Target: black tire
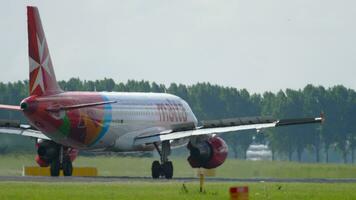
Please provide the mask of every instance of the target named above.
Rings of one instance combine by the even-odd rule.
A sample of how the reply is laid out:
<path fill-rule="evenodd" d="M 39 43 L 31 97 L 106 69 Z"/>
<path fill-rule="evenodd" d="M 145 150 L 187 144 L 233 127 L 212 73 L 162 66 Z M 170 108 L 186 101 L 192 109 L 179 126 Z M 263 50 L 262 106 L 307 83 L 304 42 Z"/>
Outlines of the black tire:
<path fill-rule="evenodd" d="M 162 170 L 166 179 L 172 179 L 173 175 L 173 165 L 171 161 L 169 161 L 165 163 L 162 166 Z"/>
<path fill-rule="evenodd" d="M 162 169 L 161 171 L 161 166 L 159 161 L 154 161 L 152 164 L 151 170 L 152 174 L 152 178 L 154 179 L 158 179 L 160 176 Z"/>
<path fill-rule="evenodd" d="M 52 177 L 58 177 L 60 173 L 60 162 L 58 158 L 57 159 L 53 159 L 51 162 L 50 167 L 50 173 Z"/>
<path fill-rule="evenodd" d="M 70 159 L 71 158 L 66 157 L 68 158 L 64 158 L 63 161 L 62 165 L 63 175 L 66 176 L 72 176 L 73 169 L 72 162 Z"/>

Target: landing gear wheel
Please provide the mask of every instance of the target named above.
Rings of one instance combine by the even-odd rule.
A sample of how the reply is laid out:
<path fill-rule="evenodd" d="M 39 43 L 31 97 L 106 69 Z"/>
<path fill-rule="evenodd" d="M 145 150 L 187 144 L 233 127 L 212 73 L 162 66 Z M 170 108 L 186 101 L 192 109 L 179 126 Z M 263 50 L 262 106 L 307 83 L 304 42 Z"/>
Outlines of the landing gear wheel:
<path fill-rule="evenodd" d="M 158 147 L 160 146 L 156 143 L 153 143 L 153 144 L 157 151 L 160 156 L 160 161 L 162 162 L 156 161 L 155 160 L 152 164 L 152 169 L 151 167 L 152 173 L 152 177 L 155 179 L 160 178 L 158 177 L 163 176 L 167 179 L 172 179 L 173 175 L 173 165 L 171 161 L 168 161 L 168 157 L 171 153 L 171 150 L 170 141 L 168 140 L 161 142 L 161 148 Z"/>
<path fill-rule="evenodd" d="M 151 170 L 152 172 L 152 178 L 154 179 L 158 179 L 160 177 L 161 173 L 162 169 L 161 171 L 161 166 L 159 162 L 160 161 L 154 161 L 152 164 Z"/>
<path fill-rule="evenodd" d="M 173 165 L 171 161 L 167 161 L 167 162 L 162 164 L 162 170 L 166 179 L 172 179 L 173 175 Z"/>
<path fill-rule="evenodd" d="M 72 162 L 69 157 L 65 157 L 63 160 L 62 167 L 64 177 L 65 176 L 72 176 L 73 169 Z"/>
<path fill-rule="evenodd" d="M 55 177 L 59 176 L 60 172 L 60 161 L 57 157 L 57 159 L 53 159 L 50 165 L 50 172 L 51 176 Z"/>

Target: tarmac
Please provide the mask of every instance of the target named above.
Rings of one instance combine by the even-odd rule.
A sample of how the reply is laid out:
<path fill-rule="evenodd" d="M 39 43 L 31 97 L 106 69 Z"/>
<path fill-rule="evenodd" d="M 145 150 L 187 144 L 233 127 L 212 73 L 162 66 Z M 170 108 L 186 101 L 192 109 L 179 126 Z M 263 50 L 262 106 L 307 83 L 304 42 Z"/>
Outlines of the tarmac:
<path fill-rule="evenodd" d="M 108 176 L 86 177 L 54 177 L 32 176 L 0 176 L 0 182 L 97 182 L 101 183 L 118 182 L 176 182 L 192 182 L 199 181 L 199 178 L 185 177 L 179 177 L 168 180 L 163 178 L 159 179 L 153 179 L 150 177 L 138 177 L 116 176 Z M 321 178 L 266 178 L 217 178 L 207 177 L 205 182 L 267 182 L 290 183 L 356 183 L 356 178 L 345 179 Z"/>

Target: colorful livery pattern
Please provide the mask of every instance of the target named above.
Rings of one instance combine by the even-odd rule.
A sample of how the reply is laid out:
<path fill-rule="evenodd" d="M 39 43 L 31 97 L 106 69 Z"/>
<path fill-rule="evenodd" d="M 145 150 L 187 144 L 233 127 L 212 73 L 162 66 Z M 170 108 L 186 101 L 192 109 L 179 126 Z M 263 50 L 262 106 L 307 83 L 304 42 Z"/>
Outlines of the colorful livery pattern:
<path fill-rule="evenodd" d="M 79 109 L 66 110 L 48 111 L 57 107 L 61 107 L 69 105 L 74 105 L 106 100 L 106 97 L 98 94 L 78 92 L 80 93 L 63 93 L 55 95 L 45 96 L 40 97 L 32 96 L 24 100 L 21 105 L 27 108 L 23 111 L 33 126 L 45 133 L 54 140 L 62 143 L 64 141 L 68 142 L 72 145 L 81 148 L 92 146 L 104 136 L 108 130 L 111 122 L 111 105 L 109 104 Z"/>

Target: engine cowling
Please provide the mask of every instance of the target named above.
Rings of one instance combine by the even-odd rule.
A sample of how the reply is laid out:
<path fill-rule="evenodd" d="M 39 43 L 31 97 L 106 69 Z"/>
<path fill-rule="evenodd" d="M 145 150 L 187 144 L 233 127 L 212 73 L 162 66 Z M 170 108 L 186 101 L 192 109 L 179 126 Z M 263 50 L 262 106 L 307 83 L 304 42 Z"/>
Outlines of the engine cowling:
<path fill-rule="evenodd" d="M 194 145 L 190 142 L 187 147 L 190 151 L 190 156 L 188 157 L 188 161 L 191 166 L 191 167 L 196 168 L 202 167 L 203 168 L 210 169 L 215 168 L 223 164 L 227 157 L 228 151 L 228 147 L 224 140 L 222 138 L 218 137 L 212 137 L 207 140 L 201 141 L 195 144 Z"/>
<path fill-rule="evenodd" d="M 49 162 L 42 159 L 41 159 L 39 155 L 36 155 L 35 160 L 40 167 L 47 167 L 51 164 Z"/>
<path fill-rule="evenodd" d="M 48 167 L 52 161 L 53 159 L 57 159 L 59 155 L 61 147 L 62 146 L 52 141 L 46 140 L 38 140 L 36 146 L 37 150 L 37 154 L 35 158 L 36 161 L 40 167 Z M 79 151 L 76 149 L 71 148 L 67 147 L 63 147 L 63 154 L 68 156 L 71 161 L 75 160 L 77 156 Z"/>
<path fill-rule="evenodd" d="M 60 146 L 56 143 L 52 141 L 48 140 L 38 140 L 37 145 L 36 143 L 37 151 L 37 155 L 35 159 L 36 161 L 41 167 L 45 167 L 49 166 L 50 162 L 59 155 Z"/>
<path fill-rule="evenodd" d="M 68 148 L 67 150 L 69 157 L 72 162 L 75 160 L 78 155 L 79 151 L 76 149 Z"/>

